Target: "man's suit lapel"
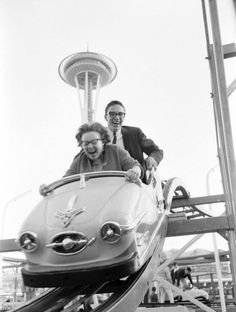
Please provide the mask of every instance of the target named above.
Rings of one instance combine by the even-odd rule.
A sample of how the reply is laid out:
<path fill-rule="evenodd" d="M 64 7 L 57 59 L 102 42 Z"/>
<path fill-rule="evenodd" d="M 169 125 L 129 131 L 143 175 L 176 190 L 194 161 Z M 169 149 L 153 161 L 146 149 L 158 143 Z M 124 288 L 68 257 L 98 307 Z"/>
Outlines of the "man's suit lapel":
<path fill-rule="evenodd" d="M 121 131 L 123 138 L 124 146 L 127 151 L 131 150 L 129 148 L 130 145 L 129 134 L 128 130 L 124 127 L 123 128 L 122 126 Z"/>

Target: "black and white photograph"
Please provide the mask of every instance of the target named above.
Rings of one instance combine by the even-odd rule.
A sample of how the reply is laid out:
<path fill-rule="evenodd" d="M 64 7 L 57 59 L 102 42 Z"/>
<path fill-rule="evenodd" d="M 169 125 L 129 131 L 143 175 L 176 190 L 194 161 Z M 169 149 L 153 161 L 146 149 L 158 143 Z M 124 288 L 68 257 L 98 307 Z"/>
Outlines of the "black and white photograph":
<path fill-rule="evenodd" d="M 230 0 L 86 0 L 0 0 L 0 96 L 1 170 L 0 223 L 0 311 L 79 312 L 165 312 L 236 311 L 236 162 L 235 157 L 236 135 L 236 0 Z"/>

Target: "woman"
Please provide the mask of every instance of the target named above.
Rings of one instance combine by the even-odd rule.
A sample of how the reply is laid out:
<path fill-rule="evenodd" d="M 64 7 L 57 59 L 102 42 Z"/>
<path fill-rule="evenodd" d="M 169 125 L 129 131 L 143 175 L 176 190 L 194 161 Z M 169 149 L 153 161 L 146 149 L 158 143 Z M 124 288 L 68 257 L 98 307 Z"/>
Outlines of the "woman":
<path fill-rule="evenodd" d="M 109 144 L 110 140 L 109 135 L 105 127 L 103 127 L 98 121 L 93 123 L 86 123 L 81 126 L 78 131 L 76 137 L 78 143 L 82 148 L 81 152 L 78 155 L 73 161 L 70 167 L 65 174 L 64 177 L 76 174 L 89 172 L 100 171 L 114 170 L 121 171 L 126 171 L 126 179 L 132 182 L 139 183 L 139 179 L 142 174 L 142 170 L 139 162 L 132 158 L 128 152 L 117 145 Z M 42 184 L 39 188 L 40 195 L 45 195 L 46 185 Z"/>
<path fill-rule="evenodd" d="M 76 138 L 80 147 L 83 149 L 79 154 L 73 161 L 70 167 L 64 176 L 95 171 L 104 171 L 111 170 L 126 171 L 126 175 L 127 179 L 133 182 L 137 182 L 140 177 L 142 173 L 141 168 L 139 162 L 132 158 L 127 151 L 116 145 L 108 144 L 110 141 L 109 135 L 105 127 L 97 122 L 87 123 L 81 125 L 76 135 Z"/>

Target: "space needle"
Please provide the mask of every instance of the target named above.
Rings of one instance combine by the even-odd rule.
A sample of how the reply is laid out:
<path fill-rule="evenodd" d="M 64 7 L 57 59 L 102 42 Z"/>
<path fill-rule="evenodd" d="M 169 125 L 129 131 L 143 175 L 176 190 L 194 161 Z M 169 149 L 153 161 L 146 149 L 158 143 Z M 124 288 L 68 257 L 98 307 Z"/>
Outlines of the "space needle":
<path fill-rule="evenodd" d="M 60 62 L 58 70 L 60 77 L 67 83 L 73 87 L 77 88 L 79 102 L 81 109 L 82 118 L 82 122 L 90 122 L 94 121 L 94 116 L 97 108 L 99 96 L 100 88 L 105 86 L 111 83 L 115 78 L 117 74 L 117 68 L 114 62 L 106 56 L 104 55 L 92 52 L 80 52 L 68 56 Z"/>

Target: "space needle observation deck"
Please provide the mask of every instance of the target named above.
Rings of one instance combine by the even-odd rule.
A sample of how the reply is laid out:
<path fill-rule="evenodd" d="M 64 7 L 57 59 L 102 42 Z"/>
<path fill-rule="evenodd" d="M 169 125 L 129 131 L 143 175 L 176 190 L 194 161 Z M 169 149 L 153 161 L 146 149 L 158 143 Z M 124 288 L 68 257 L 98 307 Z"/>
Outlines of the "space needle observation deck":
<path fill-rule="evenodd" d="M 111 83 L 115 78 L 117 74 L 117 68 L 114 62 L 106 56 L 97 53 L 91 52 L 79 52 L 71 55 L 63 59 L 59 65 L 58 71 L 61 78 L 67 83 L 73 87 L 77 88 L 78 93 L 79 103 L 81 108 L 82 118 L 82 122 L 89 122 L 93 121 L 95 112 L 97 108 L 100 88 L 106 85 Z"/>

